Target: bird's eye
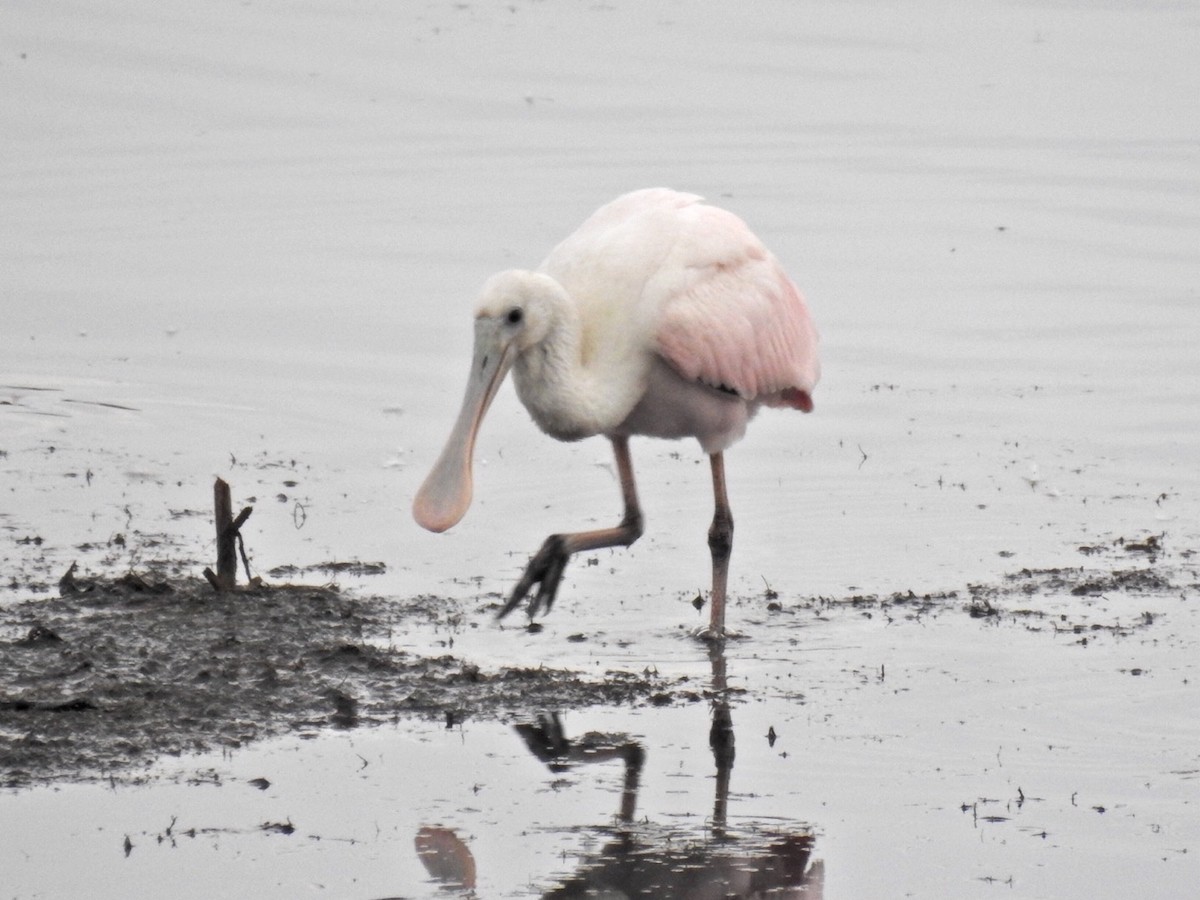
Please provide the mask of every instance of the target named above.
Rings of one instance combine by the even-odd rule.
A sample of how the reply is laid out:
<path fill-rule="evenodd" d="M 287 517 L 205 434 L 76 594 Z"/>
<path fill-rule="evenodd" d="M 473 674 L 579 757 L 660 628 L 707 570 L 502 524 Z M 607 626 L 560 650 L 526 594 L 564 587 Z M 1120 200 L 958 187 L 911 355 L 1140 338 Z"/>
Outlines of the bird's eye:
<path fill-rule="evenodd" d="M 523 312 L 521 308 L 515 307 L 506 314 L 506 321 L 511 325 L 519 324 L 523 318 Z"/>

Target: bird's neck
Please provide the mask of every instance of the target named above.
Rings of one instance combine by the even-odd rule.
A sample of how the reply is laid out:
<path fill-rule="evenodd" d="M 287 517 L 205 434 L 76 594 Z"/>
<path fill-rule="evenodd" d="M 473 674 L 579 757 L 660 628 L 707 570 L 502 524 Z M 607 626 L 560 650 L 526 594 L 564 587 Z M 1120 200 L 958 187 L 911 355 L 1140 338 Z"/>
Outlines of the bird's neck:
<path fill-rule="evenodd" d="M 576 440 L 610 431 L 623 420 L 637 400 L 621 396 L 620 380 L 607 377 L 607 366 L 584 358 L 582 322 L 574 303 L 564 296 L 563 302 L 555 304 L 548 331 L 542 340 L 523 351 L 515 362 L 513 372 L 518 396 L 541 429 L 560 440 Z"/>

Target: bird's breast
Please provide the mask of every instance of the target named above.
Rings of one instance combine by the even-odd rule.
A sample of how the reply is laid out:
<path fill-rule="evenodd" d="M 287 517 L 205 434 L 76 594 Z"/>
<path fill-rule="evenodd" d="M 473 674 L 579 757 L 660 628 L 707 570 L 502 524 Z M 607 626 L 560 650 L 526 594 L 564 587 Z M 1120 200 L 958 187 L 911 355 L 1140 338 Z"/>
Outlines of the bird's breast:
<path fill-rule="evenodd" d="M 565 359 L 536 349 L 518 359 L 513 372 L 518 396 L 540 429 L 559 440 L 573 441 L 599 434 L 609 434 L 628 417 L 646 392 L 650 360 L 636 357 L 594 359 L 586 366 L 577 359 Z"/>

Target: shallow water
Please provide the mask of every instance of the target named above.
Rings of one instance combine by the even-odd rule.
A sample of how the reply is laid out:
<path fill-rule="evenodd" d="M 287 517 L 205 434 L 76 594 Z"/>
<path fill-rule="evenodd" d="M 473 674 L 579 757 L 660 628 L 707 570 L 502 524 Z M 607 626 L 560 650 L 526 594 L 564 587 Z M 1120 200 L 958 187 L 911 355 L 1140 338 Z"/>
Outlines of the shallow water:
<path fill-rule="evenodd" d="M 1150 896 L 1185 897 L 1194 885 L 1196 729 L 1187 719 L 1196 675 L 1195 614 L 1179 619 L 1170 611 L 1171 624 L 1194 637 L 1096 638 L 1086 649 L 1073 637 L 947 615 L 921 621 L 836 619 L 799 632 L 804 651 L 771 650 L 766 632 L 731 646 L 727 672 L 736 694 L 731 713 L 736 744 L 722 841 L 714 837 L 716 785 L 708 703 L 651 710 L 596 710 L 563 716 L 565 733 L 576 740 L 588 731 L 627 735 L 646 751 L 631 829 L 659 854 L 685 843 L 734 852 L 780 835 L 813 835 L 827 896 L 988 896 L 1002 885 L 1024 896 L 1104 896 L 1114 883 L 1152 888 Z M 151 895 L 169 879 L 177 896 L 245 895 L 422 896 L 436 892 L 413 847 L 421 827 L 453 828 L 474 857 L 479 896 L 536 896 L 589 867 L 619 824 L 624 767 L 615 759 L 552 774 L 505 725 L 474 721 L 451 729 L 404 721 L 396 726 L 273 741 L 234 753 L 163 762 L 150 786 L 69 785 L 9 795 L 3 806 L 14 837 L 4 848 L 6 867 L 29 896 L 59 896 L 91 889 L 91 895 Z M 674 656 L 708 666 L 699 647 L 680 641 Z M 56 865 L 66 841 L 73 864 Z M 287 835 L 262 827 L 279 823 L 296 829 Z M 261 791 L 248 782 L 259 777 L 271 783 Z"/>
<path fill-rule="evenodd" d="M 547 531 L 615 518 L 620 502 L 604 442 L 560 446 L 537 433 L 509 390 L 499 397 L 482 437 L 475 507 L 454 532 L 431 537 L 410 521 L 407 504 L 451 423 L 465 375 L 472 294 L 495 268 L 531 264 L 599 203 L 628 188 L 662 183 L 704 194 L 743 215 L 796 276 L 823 331 L 825 372 L 812 417 L 764 413 L 727 461 L 737 527 L 731 618 L 751 635 L 728 650 L 737 747 L 730 820 L 813 831 L 829 897 L 991 893 L 1009 884 L 1022 896 L 1187 895 L 1197 876 L 1194 576 L 1185 575 L 1178 607 L 1159 596 L 1155 629 L 1078 648 L 1069 639 L 955 616 L 899 627 L 849 615 L 782 627 L 761 612 L 767 584 L 782 598 L 963 589 L 1023 568 L 1087 564 L 1078 546 L 1163 531 L 1177 572 L 1198 536 L 1197 151 L 1196 15 L 1183 6 L 1010 4 L 883 9 L 864 4 L 717 4 L 309 5 L 227 4 L 173 12 L 150 3 L 9 4 L 0 10 L 0 304 L 0 603 L 51 589 L 73 559 L 92 572 L 173 562 L 192 574 L 210 561 L 208 500 L 215 473 L 256 509 L 245 532 L 256 570 L 357 559 L 387 564 L 386 574 L 345 585 L 402 598 L 433 592 L 473 603 L 507 589 Z M 560 789 L 506 727 L 473 722 L 450 734 L 404 723 L 385 729 L 252 748 L 227 759 L 177 761 L 180 773 L 212 765 L 229 786 L 59 787 L 0 797 L 5 834 L 19 821 L 28 841 L 5 851 L 10 894 L 54 896 L 90 883 L 98 896 L 151 895 L 170 879 L 222 878 L 223 892 L 372 896 L 436 894 L 411 845 L 421 825 L 456 827 L 477 859 L 481 896 L 535 896 L 601 843 L 620 800 L 618 763 L 580 769 Z M 708 476 L 695 447 L 635 440 L 633 449 L 649 530 L 634 548 L 573 566 L 544 633 L 495 628 L 482 613 L 455 648 L 483 660 L 614 668 L 650 665 L 707 678 L 708 658 L 681 635 L 700 620 L 689 600 L 707 581 Z M 569 730 L 630 731 L 648 748 L 638 815 L 703 833 L 713 791 L 706 708 L 598 711 L 569 717 Z M 171 816 L 215 834 L 158 844 Z M 1142 598 L 1116 598 L 1112 617 L 1136 618 Z M 287 837 L 254 828 L 291 815 L 298 831 Z M 63 809 L 71 809 L 70 865 L 61 865 Z M 272 790 L 243 789 L 238 779 L 264 774 Z"/>

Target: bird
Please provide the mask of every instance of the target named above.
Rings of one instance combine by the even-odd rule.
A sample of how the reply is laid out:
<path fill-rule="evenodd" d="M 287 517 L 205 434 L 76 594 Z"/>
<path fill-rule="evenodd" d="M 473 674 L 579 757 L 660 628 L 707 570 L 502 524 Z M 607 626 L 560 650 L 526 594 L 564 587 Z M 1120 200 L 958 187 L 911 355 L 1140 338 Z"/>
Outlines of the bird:
<path fill-rule="evenodd" d="M 565 442 L 603 435 L 612 445 L 625 513 L 615 527 L 550 535 L 532 558 L 498 615 L 501 619 L 526 600 L 530 621 L 553 606 L 568 560 L 576 553 L 633 544 L 645 530 L 628 443 L 632 436 L 697 440 L 710 462 L 715 510 L 707 538 L 712 562 L 709 621 L 697 636 L 723 641 L 733 521 L 726 485 L 724 452 L 743 436 L 751 419 L 764 406 L 811 412 L 820 372 L 818 334 L 803 295 L 776 258 L 737 215 L 694 195 L 660 187 L 629 192 L 601 206 L 532 270 L 510 269 L 491 276 L 483 285 L 475 308 L 473 357 L 460 412 L 441 453 L 414 498 L 412 512 L 419 526 L 440 533 L 459 523 L 471 504 L 474 449 L 481 422 L 510 370 L 519 399 L 543 432 Z"/>

